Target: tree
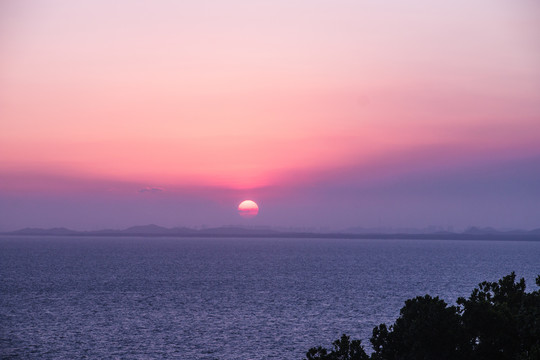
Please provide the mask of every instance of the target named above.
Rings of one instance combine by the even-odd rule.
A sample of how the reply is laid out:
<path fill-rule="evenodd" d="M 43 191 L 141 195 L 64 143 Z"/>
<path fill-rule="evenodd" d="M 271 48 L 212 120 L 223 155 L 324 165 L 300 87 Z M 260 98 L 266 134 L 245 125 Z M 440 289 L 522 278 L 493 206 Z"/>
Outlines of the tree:
<path fill-rule="evenodd" d="M 496 282 L 483 282 L 474 290 L 468 299 L 461 298 L 457 301 L 461 308 L 463 322 L 475 359 L 506 360 L 540 358 L 540 292 L 536 291 L 529 293 L 525 292 L 526 286 L 523 278 L 516 282 L 516 276 L 513 272 Z M 540 287 L 540 275 L 535 281 Z"/>
<path fill-rule="evenodd" d="M 449 306 L 441 299 L 427 295 L 407 300 L 400 312 L 400 316 L 392 326 L 388 327 L 383 323 L 374 329 L 371 341 L 374 351 L 371 359 L 378 360 L 408 360 L 435 359 L 444 360 L 461 359 L 465 357 L 468 351 L 468 342 L 462 327 L 458 309 L 453 306 Z"/>
<path fill-rule="evenodd" d="M 333 348 L 329 353 L 327 349 L 321 347 L 311 348 L 306 354 L 306 360 L 369 360 L 369 357 L 366 353 L 364 348 L 361 344 L 361 340 L 354 340 L 350 341 L 350 337 L 344 334 L 343 334 L 341 338 L 333 342 Z"/>
<path fill-rule="evenodd" d="M 474 289 L 468 299 L 460 298 L 457 301 L 458 306 L 449 306 L 441 299 L 427 295 L 407 300 L 404 307 L 400 310 L 400 315 L 393 325 L 382 324 L 374 328 L 372 336 L 370 340 L 374 351 L 369 358 L 359 340 L 352 340 L 344 334 L 339 340 L 334 341 L 332 351 L 321 347 L 311 348 L 306 355 L 307 360 L 489 360 L 540 360 L 540 290 L 527 293 L 524 279 L 517 280 L 514 272 L 495 282 L 482 282 Z M 536 283 L 540 288 L 540 274 L 536 279 Z"/>

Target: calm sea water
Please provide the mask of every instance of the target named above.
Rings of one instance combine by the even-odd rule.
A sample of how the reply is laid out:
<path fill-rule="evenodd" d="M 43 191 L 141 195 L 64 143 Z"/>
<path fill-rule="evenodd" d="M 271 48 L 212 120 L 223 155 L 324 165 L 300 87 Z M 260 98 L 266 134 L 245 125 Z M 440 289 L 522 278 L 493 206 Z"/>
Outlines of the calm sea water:
<path fill-rule="evenodd" d="M 535 289 L 534 278 L 540 271 L 540 242 L 289 239 L 224 239 L 156 238 L 0 237 L 0 356 L 4 358 L 37 359 L 113 358 L 146 359 L 301 359 L 309 348 L 316 345 L 328 345 L 344 332 L 367 343 L 373 327 L 383 322 L 393 323 L 406 299 L 427 293 L 439 296 L 452 303 L 460 296 L 467 296 L 478 283 L 485 280 L 493 281 L 513 271 L 526 279 L 530 289 Z"/>

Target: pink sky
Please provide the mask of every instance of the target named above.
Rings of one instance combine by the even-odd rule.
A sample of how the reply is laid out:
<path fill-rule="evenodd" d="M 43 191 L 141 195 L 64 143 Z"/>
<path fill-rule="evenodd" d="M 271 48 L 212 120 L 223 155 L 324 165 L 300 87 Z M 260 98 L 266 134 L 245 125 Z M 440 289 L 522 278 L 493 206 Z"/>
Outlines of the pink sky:
<path fill-rule="evenodd" d="M 476 225 L 540 228 L 540 187 L 527 185 L 540 182 L 539 172 L 533 170 L 540 156 L 540 4 L 531 0 L 506 1 L 490 0 L 441 2 L 415 1 L 166 1 L 44 1 L 6 0 L 0 6 L 0 230 L 31 226 L 69 226 L 84 229 L 154 222 L 166 226 L 211 224 L 218 225 L 240 222 L 235 207 L 246 197 L 258 200 L 262 212 L 249 224 L 335 227 L 380 225 L 382 217 L 388 226 Z M 438 188 L 431 196 L 416 194 L 419 186 Z M 438 218 L 428 209 L 445 207 Z M 420 201 L 411 212 L 403 203 Z M 451 196 L 460 189 L 469 196 Z M 447 181 L 449 186 L 440 189 L 436 185 Z M 465 217 L 463 209 L 475 209 Z"/>

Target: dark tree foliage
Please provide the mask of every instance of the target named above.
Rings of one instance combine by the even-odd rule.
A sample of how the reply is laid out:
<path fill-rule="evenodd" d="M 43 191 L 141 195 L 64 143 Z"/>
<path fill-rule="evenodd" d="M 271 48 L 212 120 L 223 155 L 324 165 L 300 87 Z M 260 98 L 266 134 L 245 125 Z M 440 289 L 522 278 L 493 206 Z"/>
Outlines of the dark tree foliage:
<path fill-rule="evenodd" d="M 350 337 L 344 334 L 343 334 L 341 338 L 333 342 L 333 348 L 329 353 L 327 349 L 321 347 L 311 348 L 306 354 L 306 359 L 309 360 L 368 360 L 369 358 L 359 340 L 350 341 Z"/>
<path fill-rule="evenodd" d="M 463 325 L 467 333 L 475 359 L 485 360 L 540 359 L 540 294 L 539 290 L 529 293 L 525 292 L 525 279 L 515 282 L 516 276 L 513 272 L 497 282 L 483 282 L 474 290 L 468 299 L 459 298 L 458 303 L 462 308 Z M 540 276 L 535 281 L 540 286 Z"/>
<path fill-rule="evenodd" d="M 406 360 L 429 359 L 449 360 L 462 359 L 467 350 L 467 339 L 463 330 L 457 307 L 449 306 L 441 299 L 426 295 L 422 297 L 418 297 L 406 301 L 405 306 L 401 309 L 399 317 L 394 324 L 388 328 L 383 324 L 375 328 L 371 340 L 375 352 L 371 359 L 401 359 Z"/>
<path fill-rule="evenodd" d="M 381 324 L 373 329 L 373 334 L 370 340 L 373 348 L 373 353 L 369 357 L 358 339 L 351 341 L 349 337 L 344 335 L 333 343 L 334 349 L 330 350 L 320 347 L 310 349 L 306 355 L 306 360 L 368 360 L 513 360 L 540 360 L 540 291 L 526 292 L 524 279 L 517 281 L 514 272 L 495 282 L 482 282 L 471 294 L 469 298 L 459 298 L 457 302 L 458 306 L 449 306 L 441 299 L 427 295 L 407 300 L 398 318 L 393 325 Z M 535 281 L 540 287 L 540 274 Z"/>

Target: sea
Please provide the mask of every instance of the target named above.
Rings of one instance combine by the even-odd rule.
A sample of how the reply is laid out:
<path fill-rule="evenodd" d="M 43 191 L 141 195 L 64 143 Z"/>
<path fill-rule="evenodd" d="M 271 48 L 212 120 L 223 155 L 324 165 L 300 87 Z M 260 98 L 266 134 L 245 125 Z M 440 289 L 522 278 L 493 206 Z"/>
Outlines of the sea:
<path fill-rule="evenodd" d="M 243 359 L 303 359 L 308 348 L 321 345 L 327 347 L 344 333 L 362 341 L 369 353 L 369 340 L 374 326 L 394 323 L 406 299 L 427 294 L 438 296 L 453 305 L 459 296 L 467 297 L 480 282 L 497 280 L 514 271 L 518 278 L 525 277 L 529 291 L 536 290 L 535 279 L 540 273 L 540 241 L 378 240 L 271 238 L 214 238 L 1 236 L 0 241 L 0 359 Z"/>

